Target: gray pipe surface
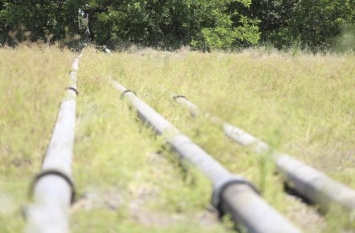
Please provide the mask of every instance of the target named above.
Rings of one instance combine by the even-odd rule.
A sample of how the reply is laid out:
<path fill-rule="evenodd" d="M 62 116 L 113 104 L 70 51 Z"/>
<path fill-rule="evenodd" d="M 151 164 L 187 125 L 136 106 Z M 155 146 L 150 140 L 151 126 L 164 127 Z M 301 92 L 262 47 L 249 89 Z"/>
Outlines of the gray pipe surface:
<path fill-rule="evenodd" d="M 32 193 L 33 199 L 33 203 L 26 210 L 27 224 L 25 230 L 26 233 L 69 233 L 69 209 L 74 197 L 74 185 L 72 181 L 71 168 L 73 153 L 75 130 L 75 120 L 77 88 L 76 79 L 78 69 L 79 59 L 83 54 L 84 48 L 79 56 L 75 58 L 72 65 L 72 69 L 69 75 L 70 79 L 70 83 L 69 88 L 65 91 L 65 95 L 60 107 L 55 126 L 52 135 L 42 166 L 41 171 L 34 181 Z"/>
<path fill-rule="evenodd" d="M 299 233 L 300 231 L 293 226 L 290 222 L 266 203 L 257 193 L 252 185 L 242 177 L 234 176 L 211 156 L 197 145 L 193 143 L 190 139 L 178 131 L 174 126 L 148 105 L 140 99 L 131 91 L 127 89 L 116 81 L 111 80 L 114 87 L 120 91 L 124 97 L 128 99 L 130 103 L 137 111 L 138 115 L 143 121 L 147 123 L 159 134 L 163 136 L 175 151 L 202 171 L 212 183 L 214 191 L 212 199 L 212 204 L 222 212 L 227 211 L 232 214 L 234 220 L 246 228 L 248 232 L 259 233 Z"/>
<path fill-rule="evenodd" d="M 352 189 L 330 178 L 320 171 L 293 158 L 286 154 L 272 151 L 268 144 L 256 138 L 250 134 L 232 125 L 222 121 L 221 119 L 206 114 L 207 117 L 211 117 L 214 121 L 223 122 L 223 129 L 225 134 L 230 138 L 244 146 L 250 146 L 259 154 L 271 152 L 271 158 L 275 161 L 278 172 L 279 172 L 285 176 L 285 180 L 289 183 L 292 188 L 311 201 L 320 205 L 322 209 L 327 210 L 331 204 L 337 204 L 350 211 L 355 211 L 355 191 Z M 198 115 L 198 107 L 184 97 L 182 96 L 175 96 L 174 98 L 176 102 L 187 107 L 194 116 Z"/>

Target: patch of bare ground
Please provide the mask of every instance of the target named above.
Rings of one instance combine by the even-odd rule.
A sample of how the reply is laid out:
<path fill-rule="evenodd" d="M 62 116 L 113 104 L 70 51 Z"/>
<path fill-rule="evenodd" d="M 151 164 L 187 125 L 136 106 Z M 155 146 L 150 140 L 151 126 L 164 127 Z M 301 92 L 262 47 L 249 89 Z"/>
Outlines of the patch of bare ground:
<path fill-rule="evenodd" d="M 323 230 L 326 226 L 325 218 L 321 216 L 315 208 L 304 203 L 303 203 L 301 199 L 290 195 L 286 196 L 288 202 L 291 205 L 288 205 L 287 210 L 288 216 L 295 222 L 306 232 L 319 233 L 323 232 Z"/>
<path fill-rule="evenodd" d="M 195 211 L 181 212 L 167 211 L 161 208 L 149 208 L 156 202 L 160 201 L 162 191 L 158 185 L 154 185 L 148 182 L 138 181 L 131 181 L 125 189 L 125 190 L 115 187 L 111 187 L 102 189 L 91 187 L 87 187 L 76 203 L 72 206 L 71 211 L 73 213 L 80 211 L 95 211 L 99 209 L 103 209 L 114 212 L 123 211 L 126 216 L 125 218 L 130 219 L 140 225 L 148 227 L 167 227 L 180 224 L 199 224 L 202 226 L 214 226 L 220 223 L 216 212 L 211 211 L 207 209 L 203 209 Z M 170 169 L 172 168 L 162 154 L 153 152 L 146 153 L 147 164 L 150 164 L 151 173 L 150 173 L 153 179 L 164 179 L 163 177 L 167 174 L 165 169 Z"/>
<path fill-rule="evenodd" d="M 209 210 L 205 210 L 195 213 L 190 213 L 186 214 L 182 213 L 165 213 L 153 212 L 146 209 L 137 202 L 131 202 L 129 206 L 130 216 L 133 220 L 138 222 L 143 225 L 148 226 L 169 226 L 174 224 L 185 223 L 189 223 L 200 224 L 204 226 L 212 226 L 218 223 L 218 218 L 216 214 L 208 211 Z"/>
<path fill-rule="evenodd" d="M 123 198 L 122 198 L 118 189 L 112 189 L 104 191 L 92 188 L 90 188 L 89 191 L 85 192 L 75 203 L 71 208 L 71 212 L 73 213 L 79 210 L 93 210 L 99 208 L 107 209 L 115 211 L 121 206 L 123 202 Z"/>
<path fill-rule="evenodd" d="M 87 192 L 72 206 L 71 211 L 73 213 L 81 210 L 90 211 L 95 211 L 95 209 L 106 209 L 112 211 L 117 211 L 121 208 L 128 208 L 128 215 L 127 217 L 144 226 L 157 226 L 164 227 L 181 223 L 187 223 L 200 224 L 204 226 L 212 226 L 218 224 L 219 222 L 217 214 L 208 210 L 202 210 L 195 213 L 173 213 L 159 212 L 150 210 L 146 207 L 146 203 L 149 202 L 150 197 L 156 195 L 157 189 L 149 189 L 146 187 L 142 187 L 137 190 L 138 194 L 136 199 L 131 200 L 126 204 L 118 189 L 111 189 L 104 192 L 102 191 L 91 189 L 91 191 Z"/>

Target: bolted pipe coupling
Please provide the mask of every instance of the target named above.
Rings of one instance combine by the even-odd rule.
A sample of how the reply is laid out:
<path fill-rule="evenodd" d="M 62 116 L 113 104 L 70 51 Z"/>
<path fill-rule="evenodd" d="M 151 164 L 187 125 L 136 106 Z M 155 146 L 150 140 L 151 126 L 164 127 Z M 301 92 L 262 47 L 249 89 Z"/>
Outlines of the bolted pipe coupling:
<path fill-rule="evenodd" d="M 124 90 L 121 94 L 121 98 L 122 100 L 127 93 L 131 93 L 135 95 L 136 96 L 138 95 L 133 91 L 129 89 Z"/>
<path fill-rule="evenodd" d="M 36 175 L 32 182 L 30 186 L 30 197 L 32 198 L 33 193 L 37 182 L 42 178 L 48 176 L 56 176 L 62 178 L 67 183 L 70 188 L 71 192 L 71 204 L 73 204 L 75 202 L 76 192 L 75 186 L 73 181 L 71 177 L 61 171 L 54 169 L 47 169 L 40 172 L 40 173 Z"/>
<path fill-rule="evenodd" d="M 75 92 L 75 93 L 78 97 L 79 93 L 76 87 L 72 86 L 69 87 L 65 90 L 70 90 L 74 92 Z"/>
<path fill-rule="evenodd" d="M 222 216 L 224 211 L 223 210 L 221 205 L 221 201 L 222 195 L 226 188 L 232 185 L 246 185 L 250 187 L 255 193 L 259 194 L 259 192 L 255 186 L 249 181 L 244 178 L 244 177 L 236 175 L 230 175 L 232 176 L 225 177 L 219 180 L 215 183 L 213 185 L 213 190 L 211 202 L 212 205 Z"/>
<path fill-rule="evenodd" d="M 186 96 L 182 95 L 174 95 L 172 96 L 173 100 L 175 100 L 179 98 L 182 98 L 188 100 L 188 98 Z"/>

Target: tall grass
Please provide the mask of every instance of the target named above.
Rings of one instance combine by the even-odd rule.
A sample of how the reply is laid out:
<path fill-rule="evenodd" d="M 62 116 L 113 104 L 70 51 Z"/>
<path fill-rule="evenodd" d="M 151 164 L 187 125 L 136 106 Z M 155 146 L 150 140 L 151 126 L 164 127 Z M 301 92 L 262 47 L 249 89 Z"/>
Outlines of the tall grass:
<path fill-rule="evenodd" d="M 217 224 L 216 217 L 205 210 L 209 201 L 210 188 L 207 182 L 197 173 L 192 170 L 184 179 L 179 179 L 182 175 L 177 160 L 167 151 L 161 138 L 154 136 L 150 130 L 140 123 L 124 101 L 120 100 L 120 94 L 109 85 L 107 78 L 107 72 L 111 72 L 109 67 L 105 66 L 110 59 L 105 54 L 95 54 L 92 50 L 88 50 L 82 62 L 79 75 L 81 96 L 78 100 L 78 123 L 76 145 L 76 161 L 74 167 L 74 176 L 81 191 L 81 198 L 74 207 L 73 222 L 73 232 L 80 232 L 178 232 L 186 231 L 191 232 L 201 231 L 206 232 L 223 232 L 223 227 Z"/>
<path fill-rule="evenodd" d="M 112 77 L 130 89 L 205 149 L 230 170 L 246 177 L 257 185 L 268 202 L 288 217 L 306 232 L 354 232 L 348 216 L 335 208 L 327 217 L 319 217 L 315 210 L 284 194 L 280 176 L 274 175 L 274 164 L 265 156 L 260 156 L 247 149 L 235 144 L 225 137 L 219 128 L 204 117 L 191 118 L 185 109 L 178 107 L 170 98 L 171 93 L 183 94 L 205 111 L 217 116 L 249 132 L 272 145 L 276 149 L 289 153 L 297 158 L 318 168 L 345 184 L 355 188 L 355 151 L 354 80 L 355 72 L 354 55 L 314 55 L 302 53 L 293 54 L 253 49 L 237 53 L 205 53 L 193 52 L 183 49 L 177 52 L 160 52 L 148 49 L 117 53 L 108 56 L 89 48 L 80 62 L 78 75 L 77 124 L 73 169 L 75 182 L 79 193 L 77 202 L 72 207 L 72 232 L 229 232 L 229 224 L 219 224 L 215 215 L 207 211 L 211 189 L 207 180 L 190 165 L 178 162 L 176 155 L 169 151 L 163 140 L 138 120 L 134 113 L 109 84 L 107 77 Z M 74 54 L 53 48 L 19 48 L 14 50 L 0 49 L 0 99 L 2 104 L 0 108 L 0 203 L 8 203 L 0 214 L 0 232 L 13 232 L 21 230 L 24 224 L 20 212 L 20 206 L 27 202 L 26 195 L 30 179 L 39 169 L 68 79 L 67 75 Z"/>
<path fill-rule="evenodd" d="M 162 53 L 147 51 L 115 55 L 108 64 L 112 74 L 123 84 L 136 91 L 139 95 L 201 145 L 232 171 L 244 175 L 256 183 L 262 190 L 264 196 L 269 202 L 291 218 L 307 231 L 327 231 L 327 226 L 310 209 L 302 208 L 307 217 L 294 215 L 293 210 L 301 208 L 281 193 L 280 177 L 274 175 L 273 165 L 267 158 L 256 155 L 251 152 L 233 144 L 223 136 L 221 132 L 206 119 L 192 119 L 169 99 L 170 91 L 185 95 L 203 110 L 218 116 L 242 128 L 273 145 L 275 149 L 284 151 L 307 163 L 316 167 L 349 186 L 354 187 L 354 162 L 353 155 L 355 151 L 354 131 L 355 123 L 353 107 L 355 103 L 353 92 L 355 88 L 353 55 L 338 56 L 333 54 L 317 55 L 300 53 L 292 56 L 288 53 L 270 52 L 255 50 L 247 50 L 238 54 L 214 53 L 205 54 L 196 52 Z"/>
<path fill-rule="evenodd" d="M 53 48 L 29 48 L 24 46 L 16 49 L 0 49 L 0 56 L 0 134 L 0 207 L 0 232 L 20 232 L 23 225 L 22 213 L 21 207 L 27 200 L 31 178 L 39 171 L 42 158 L 46 150 L 59 106 L 67 83 L 67 76 L 73 55 L 67 50 L 63 51 Z"/>

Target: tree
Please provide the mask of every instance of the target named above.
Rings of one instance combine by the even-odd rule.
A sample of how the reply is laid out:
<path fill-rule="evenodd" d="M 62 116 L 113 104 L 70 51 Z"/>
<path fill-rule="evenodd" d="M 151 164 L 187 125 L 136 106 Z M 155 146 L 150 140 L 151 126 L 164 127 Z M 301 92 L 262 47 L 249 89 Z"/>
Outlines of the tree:
<path fill-rule="evenodd" d="M 68 35 L 66 34 L 75 32 L 76 26 L 77 11 L 78 7 L 76 1 L 72 0 L 43 1 L 39 0 L 21 1 L 11 0 L 13 1 L 2 1 L 2 6 L 0 10 L 0 26 L 2 29 L 2 39 L 12 42 L 10 40 L 20 41 L 29 39 L 33 41 L 38 40 L 59 40 L 64 38 Z M 12 32 L 14 34 L 12 37 L 7 34 Z"/>
<path fill-rule="evenodd" d="M 100 43 L 106 43 L 110 40 L 121 40 L 148 45 L 167 47 L 178 47 L 182 45 L 191 45 L 200 49 L 224 49 L 239 46 L 244 46 L 257 43 L 259 38 L 258 28 L 256 25 L 257 21 L 239 13 L 236 2 L 245 8 L 249 8 L 250 0 L 208 0 L 202 1 L 180 0 L 157 0 L 153 1 L 139 0 L 132 0 L 130 1 L 90 1 L 89 6 L 92 12 L 92 29 L 94 36 L 94 40 Z"/>
<path fill-rule="evenodd" d="M 262 41 L 274 44 L 278 48 L 286 48 L 295 44 L 303 48 L 309 48 L 314 51 L 324 50 L 332 46 L 334 40 L 341 32 L 342 26 L 347 23 L 354 24 L 355 20 L 355 0 L 349 0 L 337 1 L 327 0 L 262 0 L 258 1 L 254 1 L 251 7 L 252 14 L 261 20 L 260 27 Z"/>
<path fill-rule="evenodd" d="M 339 1 L 327 0 L 318 1 L 308 0 L 302 0 L 295 6 L 293 17 L 288 20 L 289 26 L 285 31 L 291 40 L 300 39 L 302 47 L 306 46 L 316 51 L 328 48 L 332 45 L 334 38 L 340 34 L 343 23 L 351 22 L 354 15 L 354 0 L 348 0 Z"/>

